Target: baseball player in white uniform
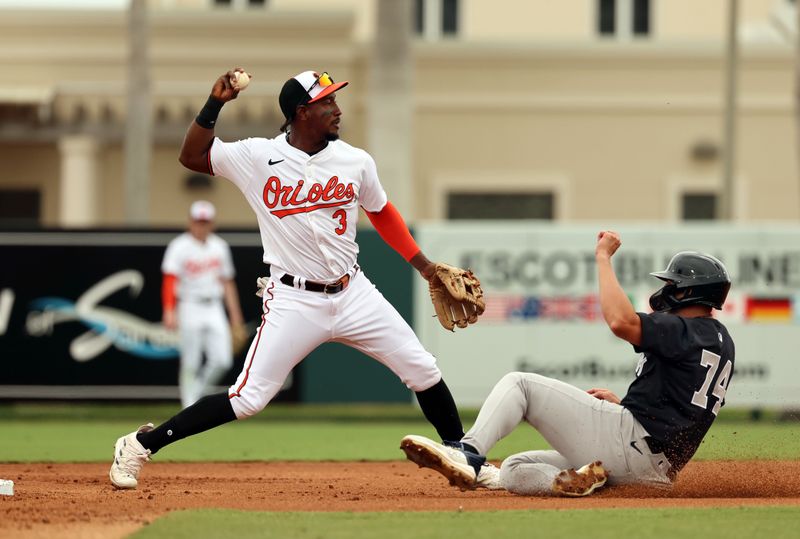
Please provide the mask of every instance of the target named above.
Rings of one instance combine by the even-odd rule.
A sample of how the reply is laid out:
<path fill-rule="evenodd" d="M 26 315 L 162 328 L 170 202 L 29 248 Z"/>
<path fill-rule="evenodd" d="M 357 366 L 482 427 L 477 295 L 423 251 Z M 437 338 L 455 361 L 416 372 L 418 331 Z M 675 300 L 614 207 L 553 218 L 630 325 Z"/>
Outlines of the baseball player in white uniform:
<path fill-rule="evenodd" d="M 223 305 L 223 298 L 228 310 L 231 325 L 242 325 L 243 319 L 234 278 L 235 273 L 229 244 L 212 232 L 216 208 L 208 201 L 195 201 L 190 208 L 190 220 L 188 231 L 173 239 L 167 247 L 162 264 L 163 282 L 162 288 L 163 324 L 170 329 L 180 328 L 180 362 L 179 379 L 181 402 L 184 408 L 194 403 L 222 378 L 233 364 L 230 327 Z"/>
<path fill-rule="evenodd" d="M 422 411 L 444 441 L 459 441 L 463 435 L 460 416 L 433 356 L 425 350 L 407 323 L 374 286 L 357 264 L 356 222 L 362 207 L 382 238 L 430 281 L 436 266 L 419 249 L 398 211 L 393 207 L 381 185 L 374 160 L 368 153 L 339 140 L 341 113 L 334 94 L 349 83 L 335 81 L 326 73 L 306 71 L 286 81 L 278 99 L 286 120 L 276 138 L 252 138 L 227 144 L 214 136 L 214 126 L 222 106 L 240 93 L 235 84 L 238 68 L 219 77 L 206 104 L 187 131 L 179 161 L 191 170 L 226 177 L 241 190 L 258 219 L 269 277 L 260 282 L 264 313 L 239 377 L 226 393 L 207 396 L 155 429 L 150 423 L 117 440 L 110 478 L 117 488 L 135 488 L 141 467 L 151 455 L 169 443 L 236 419 L 243 419 L 260 412 L 278 392 L 292 368 L 321 343 L 341 342 L 357 349 L 386 365 L 417 395 Z"/>

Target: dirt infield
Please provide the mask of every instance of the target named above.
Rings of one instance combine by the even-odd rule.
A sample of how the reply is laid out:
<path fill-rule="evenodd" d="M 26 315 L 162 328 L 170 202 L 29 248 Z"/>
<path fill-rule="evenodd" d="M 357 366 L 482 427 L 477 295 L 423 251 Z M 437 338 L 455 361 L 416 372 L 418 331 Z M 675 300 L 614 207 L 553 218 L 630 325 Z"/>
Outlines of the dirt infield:
<path fill-rule="evenodd" d="M 298 511 L 425 511 L 593 508 L 734 506 L 751 505 L 800 505 L 800 461 L 690 462 L 671 491 L 624 487 L 607 488 L 588 498 L 578 499 L 522 497 L 503 492 L 478 491 L 461 492 L 451 487 L 435 472 L 420 469 L 408 462 L 373 463 L 369 462 L 161 463 L 150 463 L 143 470 L 138 491 L 116 491 L 107 480 L 108 464 L 0 464 L 0 478 L 15 480 L 14 497 L 0 496 L 0 537 L 41 538 L 72 537 L 123 537 L 169 511 L 191 508 L 225 508 L 249 510 Z"/>

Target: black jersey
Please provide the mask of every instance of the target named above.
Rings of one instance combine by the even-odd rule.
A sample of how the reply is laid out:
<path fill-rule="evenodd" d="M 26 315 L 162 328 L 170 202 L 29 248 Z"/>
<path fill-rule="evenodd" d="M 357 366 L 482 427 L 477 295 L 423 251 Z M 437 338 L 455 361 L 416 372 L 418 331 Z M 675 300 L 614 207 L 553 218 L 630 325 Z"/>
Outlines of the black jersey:
<path fill-rule="evenodd" d="M 728 386 L 732 377 L 735 351 L 733 342 L 724 325 L 712 318 L 688 318 L 666 313 L 637 313 L 641 320 L 642 328 L 641 344 L 633 349 L 643 354 L 636 368 L 636 378 L 621 402 L 650 434 L 653 451 L 663 451 L 675 470 L 679 471 L 694 454 L 723 404 Z"/>

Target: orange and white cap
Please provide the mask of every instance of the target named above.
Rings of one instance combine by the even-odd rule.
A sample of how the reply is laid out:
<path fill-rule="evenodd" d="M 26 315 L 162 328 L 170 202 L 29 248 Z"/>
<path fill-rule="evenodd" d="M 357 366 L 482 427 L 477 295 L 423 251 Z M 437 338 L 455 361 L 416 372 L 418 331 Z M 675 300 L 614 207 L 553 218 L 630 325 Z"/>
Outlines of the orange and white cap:
<path fill-rule="evenodd" d="M 279 104 L 284 115 L 289 121 L 293 118 L 297 107 L 303 105 L 315 102 L 346 86 L 350 81 L 334 82 L 327 72 L 320 73 L 313 71 L 305 71 L 286 81 L 281 90 L 279 97 Z"/>
<path fill-rule="evenodd" d="M 201 200 L 193 202 L 190 208 L 190 216 L 193 221 L 210 221 L 214 220 L 215 214 L 215 208 L 213 204 L 207 201 Z"/>

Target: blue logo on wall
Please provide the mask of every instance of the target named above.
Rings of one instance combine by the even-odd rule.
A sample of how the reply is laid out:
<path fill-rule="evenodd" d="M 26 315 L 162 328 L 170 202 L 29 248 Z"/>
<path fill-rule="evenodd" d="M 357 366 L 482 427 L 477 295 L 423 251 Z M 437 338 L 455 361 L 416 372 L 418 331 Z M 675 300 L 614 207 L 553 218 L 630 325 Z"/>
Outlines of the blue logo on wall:
<path fill-rule="evenodd" d="M 132 300 L 138 296 L 144 284 L 144 278 L 140 272 L 133 270 L 125 270 L 111 275 L 90 288 L 74 302 L 58 297 L 42 297 L 31 302 L 26 327 L 31 336 L 43 336 L 51 334 L 57 324 L 68 322 L 80 322 L 89 329 L 70 343 L 69 351 L 72 358 L 79 362 L 90 361 L 111 347 L 140 358 L 151 360 L 170 360 L 179 357 L 177 333 L 167 329 L 159 323 L 147 321 L 131 313 L 99 304 L 105 299 L 120 290 L 128 289 Z"/>

